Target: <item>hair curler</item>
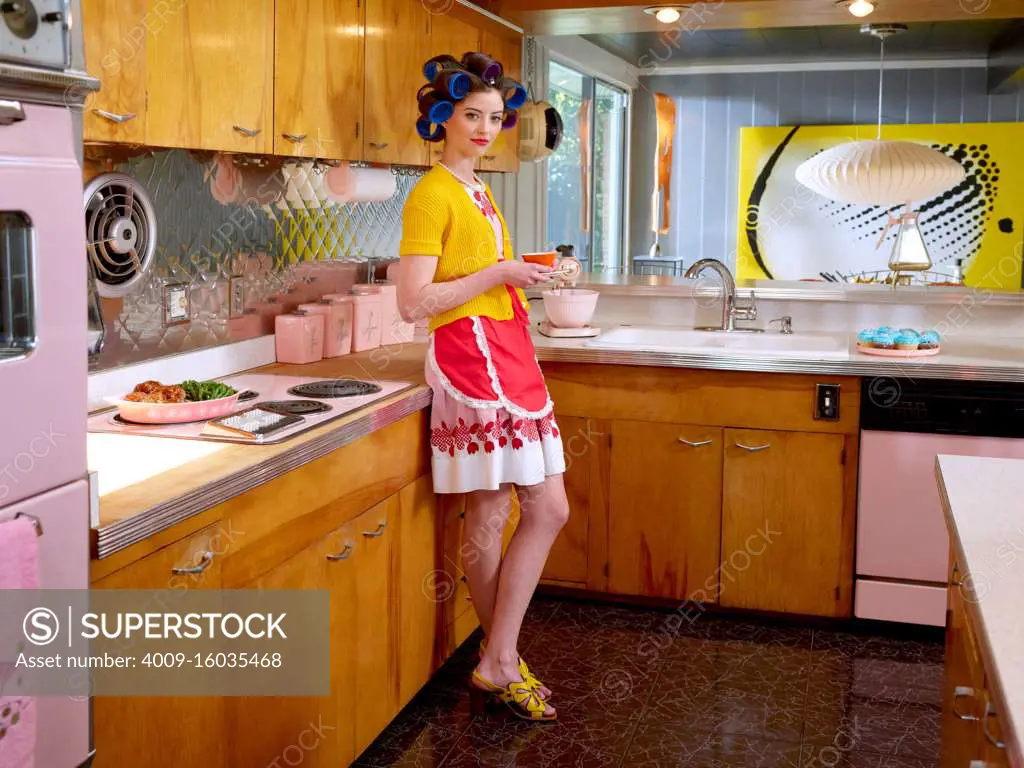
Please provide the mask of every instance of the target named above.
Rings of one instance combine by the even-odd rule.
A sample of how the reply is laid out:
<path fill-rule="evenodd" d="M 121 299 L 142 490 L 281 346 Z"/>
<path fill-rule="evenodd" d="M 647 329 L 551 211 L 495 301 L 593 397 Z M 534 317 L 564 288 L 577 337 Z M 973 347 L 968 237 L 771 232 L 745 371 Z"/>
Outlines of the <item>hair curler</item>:
<path fill-rule="evenodd" d="M 452 67 L 461 67 L 460 62 L 450 55 L 446 54 L 442 54 L 434 57 L 425 62 L 422 69 L 424 76 L 428 81 L 433 82 L 443 70 Z"/>
<path fill-rule="evenodd" d="M 513 81 L 510 88 L 507 89 L 503 95 L 506 109 L 517 110 L 525 104 L 527 97 L 527 92 L 522 84 Z"/>
<path fill-rule="evenodd" d="M 426 141 L 435 142 L 441 140 L 444 136 L 444 129 L 443 125 L 433 124 L 427 119 L 422 118 L 417 121 L 416 126 L 418 135 Z"/>

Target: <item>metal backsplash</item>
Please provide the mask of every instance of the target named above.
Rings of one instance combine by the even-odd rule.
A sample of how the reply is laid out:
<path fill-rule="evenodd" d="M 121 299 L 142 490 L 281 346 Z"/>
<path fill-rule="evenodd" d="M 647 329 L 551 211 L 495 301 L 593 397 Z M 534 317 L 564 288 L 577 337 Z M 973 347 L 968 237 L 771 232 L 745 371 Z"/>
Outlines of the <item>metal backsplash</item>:
<path fill-rule="evenodd" d="M 384 201 L 339 204 L 309 196 L 308 187 L 299 195 L 288 189 L 278 165 L 242 168 L 265 179 L 259 190 L 246 188 L 240 202 L 219 203 L 212 190 L 226 160 L 210 154 L 168 149 L 149 153 L 121 163 L 112 170 L 133 176 L 146 190 L 154 208 L 158 235 L 154 258 L 145 275 L 123 298 L 100 300 L 106 339 L 102 349 L 90 362 L 91 372 L 235 341 L 230 332 L 228 290 L 230 278 L 241 274 L 246 303 L 266 297 L 286 285 L 297 262 L 339 260 L 360 262 L 360 279 L 365 279 L 367 260 L 380 264 L 397 256 L 403 204 L 423 169 L 395 168 L 396 193 Z M 190 301 L 186 321 L 168 325 L 165 316 L 165 287 L 171 283 L 183 284 Z"/>

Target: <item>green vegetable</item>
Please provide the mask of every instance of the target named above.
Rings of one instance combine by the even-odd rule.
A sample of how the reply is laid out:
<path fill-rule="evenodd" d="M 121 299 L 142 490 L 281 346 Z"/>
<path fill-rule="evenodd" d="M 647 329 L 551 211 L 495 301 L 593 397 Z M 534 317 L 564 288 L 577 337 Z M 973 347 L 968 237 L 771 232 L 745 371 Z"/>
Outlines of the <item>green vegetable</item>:
<path fill-rule="evenodd" d="M 220 382 L 206 381 L 201 382 L 193 380 L 185 380 L 179 385 L 184 389 L 187 401 L 197 401 L 212 400 L 229 396 L 235 394 L 236 390 Z"/>

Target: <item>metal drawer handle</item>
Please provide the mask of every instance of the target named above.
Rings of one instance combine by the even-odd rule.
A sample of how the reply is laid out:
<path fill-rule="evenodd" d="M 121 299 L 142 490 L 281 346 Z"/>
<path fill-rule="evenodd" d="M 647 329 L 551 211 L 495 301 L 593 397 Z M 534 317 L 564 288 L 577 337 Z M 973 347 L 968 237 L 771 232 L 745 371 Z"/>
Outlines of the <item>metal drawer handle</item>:
<path fill-rule="evenodd" d="M 8 125 L 25 120 L 26 116 L 23 108 L 20 102 L 12 100 L 4 100 L 0 99 L 0 125 Z"/>
<path fill-rule="evenodd" d="M 347 559 L 350 557 L 353 551 L 353 547 L 350 543 L 346 543 L 345 547 L 338 553 L 326 555 L 326 559 L 330 561 L 339 561 Z"/>
<path fill-rule="evenodd" d="M 700 447 L 712 444 L 713 440 L 694 441 L 690 441 L 684 438 L 678 438 L 679 443 L 684 444 L 691 447 Z"/>
<path fill-rule="evenodd" d="M 171 572 L 177 575 L 192 574 L 199 574 L 206 570 L 212 562 L 214 557 L 214 553 L 210 551 L 205 551 L 197 565 L 188 567 L 173 567 Z"/>
<path fill-rule="evenodd" d="M 369 142 L 369 146 L 375 149 L 383 149 L 388 146 L 388 142 Z"/>
<path fill-rule="evenodd" d="M 959 719 L 966 721 L 975 721 L 979 719 L 976 715 L 962 713 L 958 710 L 957 705 L 958 701 L 963 698 L 975 698 L 976 692 L 973 688 L 965 686 L 959 686 L 955 688 L 951 709 Z"/>
<path fill-rule="evenodd" d="M 123 114 L 118 114 L 99 109 L 94 107 L 93 113 L 109 121 L 120 124 L 127 122 L 136 118 L 136 115 L 131 113 Z"/>
<path fill-rule="evenodd" d="M 242 127 L 236 124 L 233 127 L 237 132 L 245 136 L 250 137 L 255 137 L 261 133 L 261 129 L 250 129 Z"/>
<path fill-rule="evenodd" d="M 994 747 L 1001 750 L 1005 749 L 1005 743 L 993 736 L 989 729 L 988 723 L 991 716 L 995 714 L 990 700 L 986 704 L 986 709 L 983 721 L 983 731 L 986 738 Z"/>
<path fill-rule="evenodd" d="M 297 134 L 283 133 L 282 136 L 287 140 L 297 143 L 303 142 L 306 138 L 308 134 Z"/>
<path fill-rule="evenodd" d="M 386 520 L 379 522 L 378 528 L 374 531 L 363 531 L 363 535 L 367 537 L 378 537 L 382 535 L 386 526 L 387 522 Z"/>
<path fill-rule="evenodd" d="M 749 446 L 742 443 L 736 442 L 735 445 L 740 448 L 752 452 L 756 452 L 764 450 L 770 448 L 770 444 L 767 444 L 759 446 Z"/>

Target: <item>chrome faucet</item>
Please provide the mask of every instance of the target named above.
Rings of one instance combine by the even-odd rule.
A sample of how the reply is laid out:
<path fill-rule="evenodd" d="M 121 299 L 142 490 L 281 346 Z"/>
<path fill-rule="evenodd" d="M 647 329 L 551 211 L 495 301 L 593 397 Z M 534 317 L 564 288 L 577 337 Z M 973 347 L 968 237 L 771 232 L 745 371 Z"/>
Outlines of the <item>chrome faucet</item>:
<path fill-rule="evenodd" d="M 699 260 L 690 266 L 683 277 L 693 279 L 700 275 L 705 269 L 710 269 L 718 273 L 721 278 L 723 285 L 722 318 L 720 327 L 710 326 L 699 327 L 698 330 L 711 330 L 732 331 L 737 330 L 752 331 L 761 329 L 736 329 L 734 323 L 736 319 L 745 320 L 755 320 L 757 316 L 756 301 L 752 290 L 749 299 L 749 304 L 739 305 L 737 299 L 735 281 L 727 266 L 719 260 L 711 258 L 707 258 Z"/>

